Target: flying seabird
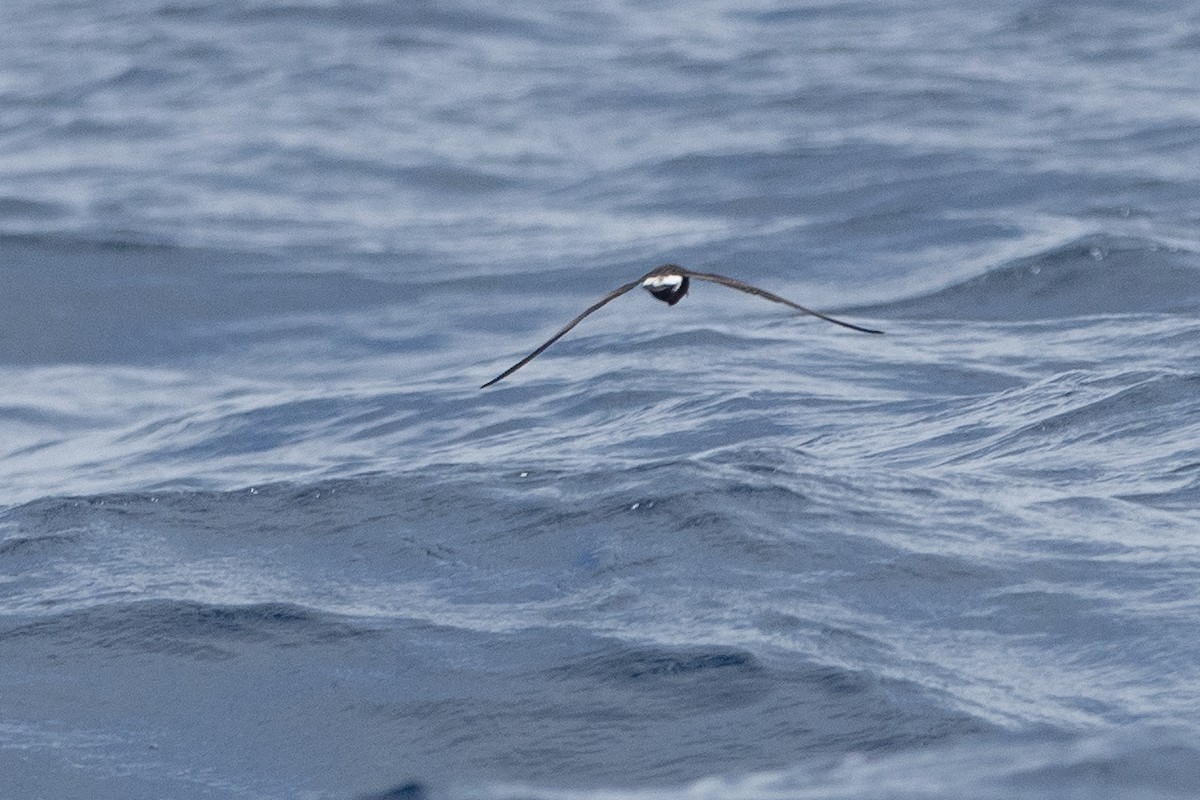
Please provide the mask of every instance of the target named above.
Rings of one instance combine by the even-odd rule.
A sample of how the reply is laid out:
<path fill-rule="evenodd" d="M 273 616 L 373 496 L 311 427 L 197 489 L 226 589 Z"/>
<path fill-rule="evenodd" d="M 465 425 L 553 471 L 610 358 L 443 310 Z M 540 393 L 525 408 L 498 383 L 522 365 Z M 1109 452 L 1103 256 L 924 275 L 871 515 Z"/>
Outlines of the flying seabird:
<path fill-rule="evenodd" d="M 802 306 L 772 293 L 736 279 L 718 274 L 692 271 L 675 264 L 665 264 L 652 270 L 641 277 L 615 289 L 577 316 L 549 339 L 515 364 L 479 388 L 486 388 L 500 381 L 525 365 L 544 351 L 588 316 L 610 302 L 640 285 L 656 298 L 670 305 L 678 303 L 689 291 L 689 278 L 712 282 L 783 304 L 802 312 L 850 329 L 871 334 L 882 334 L 882 331 L 855 325 Z"/>

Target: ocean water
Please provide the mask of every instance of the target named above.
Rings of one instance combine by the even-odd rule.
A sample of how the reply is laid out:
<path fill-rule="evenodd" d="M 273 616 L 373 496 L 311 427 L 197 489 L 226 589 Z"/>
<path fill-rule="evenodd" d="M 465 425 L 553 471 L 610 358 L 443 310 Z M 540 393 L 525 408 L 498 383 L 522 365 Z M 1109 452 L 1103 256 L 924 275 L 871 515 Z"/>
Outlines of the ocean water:
<path fill-rule="evenodd" d="M 650 800 L 1200 797 L 1200 57 L 1200 3 L 730 0 L 477 3 L 369 0 L 10 0 L 0 7 L 0 799 Z M 479 388 L 606 292 L 666 261 L 730 275 L 886 334 L 868 337 L 707 282 L 670 308 L 637 291 L 609 304 L 520 371 L 485 391 Z"/>

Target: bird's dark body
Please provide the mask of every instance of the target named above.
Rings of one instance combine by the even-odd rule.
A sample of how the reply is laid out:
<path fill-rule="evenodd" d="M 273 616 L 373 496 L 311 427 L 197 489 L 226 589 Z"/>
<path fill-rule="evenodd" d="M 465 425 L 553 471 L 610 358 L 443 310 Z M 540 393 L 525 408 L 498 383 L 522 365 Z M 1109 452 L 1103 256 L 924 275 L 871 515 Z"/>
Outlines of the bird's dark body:
<path fill-rule="evenodd" d="M 674 285 L 667 284 L 659 286 L 645 286 L 648 292 L 657 299 L 662 301 L 672 306 L 679 302 L 687 293 L 689 286 L 689 278 L 686 276 L 681 276 L 681 280 L 678 284 Z"/>

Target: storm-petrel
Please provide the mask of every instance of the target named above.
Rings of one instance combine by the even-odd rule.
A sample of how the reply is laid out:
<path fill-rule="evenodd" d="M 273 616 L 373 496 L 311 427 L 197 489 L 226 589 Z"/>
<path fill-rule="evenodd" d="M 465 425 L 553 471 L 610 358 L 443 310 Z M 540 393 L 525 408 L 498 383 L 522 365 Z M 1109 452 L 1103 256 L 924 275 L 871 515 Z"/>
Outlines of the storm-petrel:
<path fill-rule="evenodd" d="M 871 334 L 881 334 L 881 331 L 855 325 L 832 317 L 800 305 L 767 291 L 735 279 L 717 274 L 692 271 L 673 264 L 665 264 L 652 270 L 645 275 L 619 287 L 588 308 L 528 355 L 493 379 L 480 386 L 485 388 L 498 382 L 522 367 L 567 333 L 585 318 L 618 297 L 641 285 L 656 298 L 670 305 L 678 303 L 688 292 L 690 278 L 712 282 L 783 304 L 805 313 L 850 329 Z"/>

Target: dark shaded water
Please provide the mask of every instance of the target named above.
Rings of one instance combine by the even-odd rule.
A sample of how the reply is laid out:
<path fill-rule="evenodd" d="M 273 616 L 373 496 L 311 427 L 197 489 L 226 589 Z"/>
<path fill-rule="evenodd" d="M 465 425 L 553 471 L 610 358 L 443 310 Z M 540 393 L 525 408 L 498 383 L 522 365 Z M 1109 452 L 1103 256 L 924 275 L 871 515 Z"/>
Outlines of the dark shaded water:
<path fill-rule="evenodd" d="M 1200 241 L 1195 201 L 1200 186 L 1200 5 L 914 3 L 513 5 L 112 1 L 5 4 L 0 25 L 0 796 L 18 798 L 1064 798 L 1195 798 L 1200 788 Z M 525 368 L 486 392 L 477 389 L 606 291 L 666 260 L 733 275 L 888 334 L 862 336 L 707 283 L 671 309 L 638 292 L 610 304 Z"/>

